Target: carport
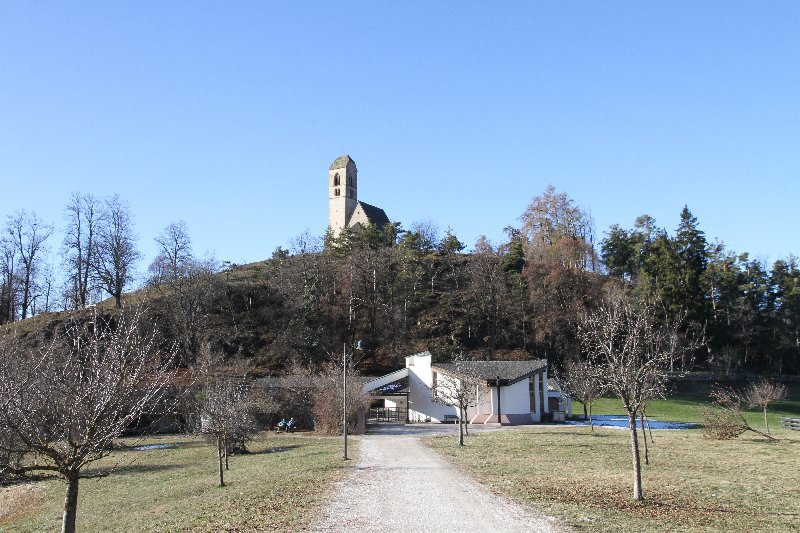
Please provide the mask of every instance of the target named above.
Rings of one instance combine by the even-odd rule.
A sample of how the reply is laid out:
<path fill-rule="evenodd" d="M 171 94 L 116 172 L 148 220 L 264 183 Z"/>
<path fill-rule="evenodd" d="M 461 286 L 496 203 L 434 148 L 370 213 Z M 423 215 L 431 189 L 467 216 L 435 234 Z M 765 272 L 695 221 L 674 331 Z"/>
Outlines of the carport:
<path fill-rule="evenodd" d="M 404 368 L 392 373 L 366 382 L 362 387 L 363 392 L 370 394 L 372 402 L 367 419 L 367 423 L 408 423 L 408 404 L 409 388 L 408 369 Z"/>

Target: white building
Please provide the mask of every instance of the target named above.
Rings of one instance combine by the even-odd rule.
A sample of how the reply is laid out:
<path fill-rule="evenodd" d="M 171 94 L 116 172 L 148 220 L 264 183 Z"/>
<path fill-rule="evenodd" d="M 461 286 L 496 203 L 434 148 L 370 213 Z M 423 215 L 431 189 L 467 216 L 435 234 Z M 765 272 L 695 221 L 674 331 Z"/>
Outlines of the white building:
<path fill-rule="evenodd" d="M 458 420 L 458 408 L 435 401 L 435 391 L 458 389 L 462 387 L 468 390 L 472 399 L 465 418 L 471 424 L 498 423 L 505 425 L 515 425 L 541 422 L 550 410 L 551 405 L 560 409 L 570 407 L 558 389 L 548 387 L 547 360 L 521 361 L 465 361 L 450 363 L 433 363 L 428 351 L 406 357 L 406 368 L 366 382 L 363 387 L 364 393 L 372 393 L 375 399 L 382 399 L 388 412 L 404 415 L 408 422 L 445 422 Z"/>

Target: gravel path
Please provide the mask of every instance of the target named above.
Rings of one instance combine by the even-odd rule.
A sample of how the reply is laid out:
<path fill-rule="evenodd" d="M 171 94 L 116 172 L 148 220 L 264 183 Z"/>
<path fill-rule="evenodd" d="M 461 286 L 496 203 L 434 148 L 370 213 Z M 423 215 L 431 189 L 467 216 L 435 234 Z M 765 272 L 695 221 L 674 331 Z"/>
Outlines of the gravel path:
<path fill-rule="evenodd" d="M 337 486 L 336 493 L 318 522 L 311 527 L 312 531 L 385 532 L 401 531 L 406 532 L 434 531 L 439 532 L 554 532 L 560 530 L 553 519 L 535 514 L 521 506 L 491 492 L 484 486 L 467 477 L 420 443 L 417 437 L 402 435 L 367 435 L 360 438 L 360 451 L 355 470 Z"/>

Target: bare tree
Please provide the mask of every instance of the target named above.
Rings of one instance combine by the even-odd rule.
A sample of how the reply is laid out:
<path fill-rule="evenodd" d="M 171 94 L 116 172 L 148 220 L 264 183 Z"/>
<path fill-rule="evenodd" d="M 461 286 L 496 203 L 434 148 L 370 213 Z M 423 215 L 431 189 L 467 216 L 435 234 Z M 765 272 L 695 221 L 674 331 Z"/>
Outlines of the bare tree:
<path fill-rule="evenodd" d="M 651 399 L 664 396 L 670 363 L 675 355 L 668 334 L 658 326 L 652 306 L 645 304 L 637 304 L 620 295 L 610 295 L 597 309 L 584 316 L 579 328 L 579 335 L 583 349 L 594 366 L 599 369 L 605 386 L 620 399 L 628 415 L 633 471 L 633 499 L 642 500 L 641 465 L 636 423 L 637 417 Z"/>
<path fill-rule="evenodd" d="M 53 266 L 51 262 L 44 262 L 39 272 L 39 280 L 36 286 L 36 291 L 32 299 L 32 308 L 33 314 L 44 312 L 50 312 L 57 306 L 58 302 L 56 297 L 58 293 L 57 288 L 57 281 Z"/>
<path fill-rule="evenodd" d="M 342 433 L 343 414 L 342 410 L 344 382 L 341 362 L 337 362 L 337 358 L 331 356 L 333 360 L 324 363 L 310 376 L 313 383 L 313 395 L 314 403 L 313 407 L 314 429 L 319 432 L 333 434 Z M 348 431 L 352 431 L 356 426 L 358 410 L 369 408 L 369 397 L 362 392 L 362 386 L 357 378 L 358 374 L 350 361 L 347 368 L 347 411 Z"/>
<path fill-rule="evenodd" d="M 0 324 L 16 320 L 17 298 L 17 293 L 18 285 L 17 281 L 18 267 L 18 256 L 16 247 L 11 238 L 11 234 L 3 233 L 0 238 Z"/>
<path fill-rule="evenodd" d="M 575 205 L 573 200 L 565 193 L 557 193 L 551 184 L 542 195 L 535 196 L 521 217 L 522 223 L 521 233 L 524 239 L 526 251 L 529 260 L 541 260 L 558 264 L 564 268 L 585 271 L 594 269 L 595 261 L 593 246 L 594 221 L 588 212 Z"/>
<path fill-rule="evenodd" d="M 506 332 L 504 325 L 509 312 L 510 297 L 501 264 L 501 259 L 485 236 L 480 236 L 474 247 L 474 252 L 467 271 L 469 283 L 466 291 L 465 306 L 470 316 L 477 340 L 482 343 L 486 358 L 491 359 L 498 344 L 502 344 L 502 337 Z"/>
<path fill-rule="evenodd" d="M 253 409 L 249 399 L 248 389 L 242 381 L 229 377 L 215 377 L 203 389 L 199 394 L 201 432 L 209 436 L 215 442 L 217 449 L 219 483 L 221 487 L 225 486 L 224 477 L 224 470 L 228 470 L 228 458 L 231 452 L 236 451 L 241 452 L 246 451 L 246 441 L 256 430 L 256 424 L 252 414 Z"/>
<path fill-rule="evenodd" d="M 756 382 L 749 384 L 744 391 L 744 397 L 748 405 L 752 408 L 758 407 L 763 409 L 765 428 L 768 435 L 770 433 L 769 429 L 767 411 L 769 405 L 774 402 L 782 400 L 787 397 L 787 390 L 784 385 L 772 382 L 762 378 Z"/>
<path fill-rule="evenodd" d="M 281 418 L 286 418 L 287 414 L 296 419 L 300 425 L 313 428 L 314 422 L 313 409 L 316 395 L 314 389 L 317 378 L 315 374 L 309 366 L 304 366 L 295 360 L 288 367 L 286 373 L 280 378 L 276 378 L 280 386 L 275 387 L 270 385 L 274 378 L 268 378 L 261 381 L 262 398 L 266 401 L 272 403 L 272 423 L 276 423 Z"/>
<path fill-rule="evenodd" d="M 157 284 L 178 280 L 185 277 L 185 270 L 194 262 L 191 241 L 186 223 L 182 220 L 170 223 L 155 239 L 159 247 L 159 253 L 149 268 L 151 275 L 151 284 Z"/>
<path fill-rule="evenodd" d="M 110 471 L 87 473 L 83 470 L 87 465 L 109 454 L 113 440 L 141 417 L 165 408 L 160 402 L 168 385 L 172 382 L 173 373 L 162 363 L 171 359 L 158 352 L 153 326 L 142 323 L 140 312 L 124 312 L 112 318 L 102 318 L 94 314 L 81 314 L 48 346 L 41 351 L 16 345 L 0 367 L 0 397 L 6 400 L 0 404 L 0 432 L 10 435 L 12 446 L 21 442 L 23 449 L 0 449 L 4 453 L 17 451 L 24 454 L 24 459 L 17 464 L 5 466 L 6 471 L 18 475 L 41 471 L 61 476 L 67 483 L 61 532 L 75 532 L 79 482 L 81 478 L 109 475 Z M 35 366 L 38 370 L 32 374 L 25 370 Z"/>
<path fill-rule="evenodd" d="M 20 287 L 20 319 L 27 318 L 36 281 L 36 277 L 45 242 L 53 232 L 53 228 L 39 219 L 35 212 L 29 214 L 23 210 L 7 217 L 6 226 L 6 233 L 20 261 L 20 271 L 19 275 Z"/>
<path fill-rule="evenodd" d="M 38 371 L 46 352 L 30 359 L 24 366 L 16 367 L 18 352 L 23 349 L 18 337 L 10 332 L 0 336 L 0 380 L 12 374 L 16 377 L 14 381 L 3 384 L 5 394 L 0 399 L 0 483 L 21 475 L 17 472 L 27 449 L 19 437 L 6 429 L 2 416 L 8 405 L 17 394 L 25 388 Z"/>
<path fill-rule="evenodd" d="M 563 385 L 567 392 L 574 398 L 581 402 L 583 406 L 584 418 L 588 418 L 593 432 L 592 411 L 592 405 L 594 401 L 601 397 L 605 390 L 603 380 L 597 368 L 592 365 L 590 361 L 582 360 L 572 360 L 567 363 Z"/>
<path fill-rule="evenodd" d="M 101 215 L 101 203 L 91 194 L 84 195 L 76 191 L 71 196 L 65 210 L 66 225 L 63 246 L 64 261 L 70 290 L 71 307 L 77 309 L 85 308 L 88 303 L 87 299 L 91 292 L 91 285 L 93 280 L 90 276 L 97 249 L 97 236 Z"/>
<path fill-rule="evenodd" d="M 210 303 L 219 290 L 219 280 L 215 277 L 218 267 L 215 259 L 209 258 L 203 260 L 185 261 L 178 273 L 179 278 L 173 278 L 171 282 L 157 287 L 165 297 L 162 301 L 166 313 L 165 317 L 169 322 L 165 329 L 177 343 L 181 366 L 192 364 L 205 338 L 205 331 Z"/>
<path fill-rule="evenodd" d="M 769 434 L 758 431 L 748 424 L 741 411 L 741 405 L 747 402 L 743 393 L 732 389 L 721 389 L 713 392 L 711 396 L 714 401 L 714 405 L 705 409 L 703 413 L 704 417 L 703 432 L 706 437 L 722 440 L 728 440 L 733 439 L 746 432 L 750 431 L 774 440 Z"/>
<path fill-rule="evenodd" d="M 109 295 L 114 297 L 116 307 L 121 307 L 121 299 L 123 290 L 133 279 L 133 267 L 140 257 L 140 253 L 137 249 L 132 215 L 126 203 L 117 194 L 105 199 L 102 215 L 102 222 L 97 240 L 97 252 L 95 256 L 94 269 L 95 275 L 103 288 Z"/>
<path fill-rule="evenodd" d="M 198 357 L 197 378 L 202 388 L 195 395 L 199 430 L 216 445 L 217 453 L 219 486 L 225 487 L 224 470 L 228 470 L 230 452 L 246 452 L 246 441 L 257 431 L 257 425 L 254 417 L 255 405 L 251 398 L 250 388 L 246 382 L 246 366 L 237 366 L 226 368 L 222 366 L 222 357 L 212 352 L 209 345 L 205 342 Z"/>
<path fill-rule="evenodd" d="M 179 365 L 191 365 L 199 352 L 204 339 L 204 332 L 209 306 L 219 287 L 219 282 L 215 275 L 219 268 L 216 260 L 212 256 L 201 260 L 194 257 L 191 250 L 191 242 L 186 225 L 183 221 L 170 224 L 156 239 L 161 251 L 149 267 L 150 275 L 149 284 L 161 292 L 164 297 L 161 302 L 163 317 L 167 322 L 165 333 L 171 335 L 178 345 Z"/>
<path fill-rule="evenodd" d="M 466 418 L 468 409 L 477 405 L 478 398 L 477 393 L 477 386 L 478 382 L 468 379 L 465 373 L 460 371 L 459 367 L 460 359 L 454 362 L 454 370 L 456 375 L 452 376 L 443 374 L 438 374 L 435 386 L 432 392 L 432 397 L 435 402 L 442 405 L 455 407 L 458 411 L 459 427 L 459 445 L 464 447 L 464 432 L 467 422 Z"/>

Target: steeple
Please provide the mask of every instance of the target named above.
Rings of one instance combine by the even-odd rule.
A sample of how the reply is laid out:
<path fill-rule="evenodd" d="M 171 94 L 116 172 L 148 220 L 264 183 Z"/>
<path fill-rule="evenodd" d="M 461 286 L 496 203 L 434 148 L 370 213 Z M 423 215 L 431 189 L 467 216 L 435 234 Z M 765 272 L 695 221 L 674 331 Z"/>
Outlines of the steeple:
<path fill-rule="evenodd" d="M 342 155 L 333 162 L 329 170 L 329 226 L 333 232 L 334 236 L 338 235 L 342 228 L 346 227 L 357 205 L 357 171 L 356 164 L 349 155 Z"/>

